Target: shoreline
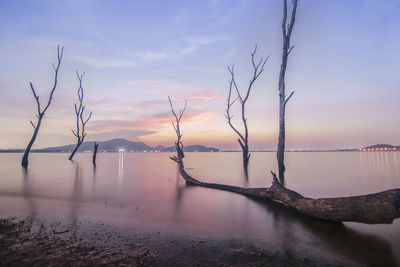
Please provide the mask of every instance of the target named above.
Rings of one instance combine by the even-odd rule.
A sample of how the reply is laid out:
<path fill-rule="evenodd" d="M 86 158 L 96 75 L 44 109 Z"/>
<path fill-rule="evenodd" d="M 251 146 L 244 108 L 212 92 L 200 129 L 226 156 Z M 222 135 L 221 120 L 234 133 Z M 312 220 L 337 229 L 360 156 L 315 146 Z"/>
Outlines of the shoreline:
<path fill-rule="evenodd" d="M 184 235 L 155 232 L 145 234 L 127 230 L 123 228 L 102 223 L 75 222 L 71 224 L 59 222 L 48 224 L 39 224 L 30 217 L 23 219 L 14 218 L 0 219 L 0 265 L 11 266 L 67 265 L 82 266 L 104 265 L 111 266 L 131 265 L 140 266 L 275 266 L 356 266 L 356 264 L 342 260 L 330 261 L 323 259 L 307 257 L 278 251 L 271 246 L 260 246 L 246 239 L 202 238 L 189 235 Z"/>

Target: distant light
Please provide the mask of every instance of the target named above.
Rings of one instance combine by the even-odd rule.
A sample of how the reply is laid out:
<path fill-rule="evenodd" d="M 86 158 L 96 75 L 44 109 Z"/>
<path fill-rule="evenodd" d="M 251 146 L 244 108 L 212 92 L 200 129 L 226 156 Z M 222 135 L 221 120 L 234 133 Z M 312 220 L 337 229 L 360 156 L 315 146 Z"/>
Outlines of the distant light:
<path fill-rule="evenodd" d="M 125 149 L 121 148 L 120 147 L 119 152 L 124 152 L 124 150 Z"/>

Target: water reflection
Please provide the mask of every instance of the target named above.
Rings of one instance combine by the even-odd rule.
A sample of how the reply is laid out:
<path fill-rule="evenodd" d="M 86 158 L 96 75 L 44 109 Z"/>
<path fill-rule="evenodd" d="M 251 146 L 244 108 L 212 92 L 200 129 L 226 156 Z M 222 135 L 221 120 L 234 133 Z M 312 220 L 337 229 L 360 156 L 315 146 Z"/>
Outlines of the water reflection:
<path fill-rule="evenodd" d="M 321 254 L 328 259 L 351 260 L 364 265 L 380 264 L 385 266 L 396 265 L 394 252 L 399 249 L 399 221 L 390 226 L 380 225 L 371 227 L 357 224 L 333 224 L 315 221 L 268 203 L 260 202 L 231 193 L 185 185 L 184 180 L 179 176 L 177 166 L 163 153 L 112 153 L 102 154 L 101 161 L 94 169 L 88 153 L 77 154 L 77 162 L 66 161 L 64 154 L 37 154 L 37 161 L 23 174 L 19 172 L 19 160 L 7 160 L 6 155 L 0 155 L 0 171 L 3 175 L 0 180 L 0 213 L 12 215 L 16 213 L 25 215 L 27 211 L 35 220 L 68 222 L 67 227 L 58 232 L 68 229 L 67 235 L 76 233 L 80 220 L 100 221 L 111 224 L 132 225 L 139 231 L 154 232 L 164 228 L 166 232 L 194 235 L 199 234 L 213 238 L 240 238 L 261 241 L 277 248 L 280 252 L 295 253 Z M 319 197 L 362 194 L 380 191 L 399 186 L 399 152 L 384 152 L 380 155 L 375 152 L 341 153 L 322 153 L 288 153 L 288 159 L 287 182 L 289 186 L 307 196 Z M 188 153 L 186 160 L 189 173 L 203 181 L 243 186 L 246 181 L 239 153 Z M 248 187 L 269 186 L 271 176 L 265 172 L 275 167 L 275 153 L 253 153 L 248 172 Z M 372 233 L 364 234 L 358 230 Z"/>
<path fill-rule="evenodd" d="M 82 195 L 82 176 L 80 167 L 79 163 L 75 162 L 74 161 L 75 169 L 75 173 L 74 182 L 71 195 L 70 208 L 70 214 L 69 219 L 71 222 L 71 231 L 72 237 L 76 238 L 77 236 L 77 225 L 78 221 L 79 203 L 81 201 Z"/>
<path fill-rule="evenodd" d="M 34 224 L 37 219 L 37 209 L 34 196 L 33 195 L 32 188 L 31 179 L 29 176 L 28 169 L 26 168 L 22 168 L 23 174 L 23 181 L 22 186 L 23 184 L 22 191 L 22 196 L 26 201 L 28 205 L 28 218 L 27 218 L 30 231 L 31 231 Z"/>
<path fill-rule="evenodd" d="M 184 179 L 180 176 L 178 164 L 176 167 L 174 183 L 175 183 L 175 202 L 174 213 L 173 217 L 176 222 L 180 220 L 181 216 L 180 217 L 181 206 L 183 202 L 183 197 L 185 190 L 187 190 L 188 187 L 187 187 Z"/>
<path fill-rule="evenodd" d="M 295 226 L 300 226 L 316 237 L 320 241 L 327 246 L 329 250 L 349 260 L 368 266 L 397 266 L 395 254 L 390 243 L 376 235 L 362 233 L 346 226 L 342 223 L 334 223 L 325 221 L 317 220 L 300 215 L 294 211 L 280 207 L 268 201 L 261 201 L 257 199 L 252 200 L 266 210 L 268 214 L 273 214 L 274 226 L 281 239 L 281 247 L 287 254 L 296 251 L 298 243 L 296 235 L 296 231 L 292 231 Z M 313 254 L 313 251 L 308 251 L 308 253 Z M 308 249 L 313 248 L 310 245 Z"/>
<path fill-rule="evenodd" d="M 396 180 L 399 176 L 399 171 L 400 165 L 398 159 L 398 152 L 394 151 L 362 151 L 364 152 L 359 152 L 360 156 L 360 167 L 364 178 L 371 177 L 371 176 L 389 179 L 391 180 L 390 182 L 395 188 L 398 182 Z"/>
<path fill-rule="evenodd" d="M 119 151 L 118 168 L 118 180 L 119 190 L 120 192 L 123 186 L 124 178 L 124 153 L 123 151 Z"/>

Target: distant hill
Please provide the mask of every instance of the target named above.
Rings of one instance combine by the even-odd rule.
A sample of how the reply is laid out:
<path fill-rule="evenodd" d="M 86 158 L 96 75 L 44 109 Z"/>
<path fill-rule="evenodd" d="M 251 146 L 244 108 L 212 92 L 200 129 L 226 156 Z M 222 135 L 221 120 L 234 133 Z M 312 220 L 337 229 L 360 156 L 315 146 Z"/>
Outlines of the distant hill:
<path fill-rule="evenodd" d="M 378 151 L 393 150 L 397 151 L 400 150 L 400 146 L 395 146 L 387 144 L 375 144 L 377 145 L 373 145 L 359 149 L 359 150 L 366 151 Z"/>
<path fill-rule="evenodd" d="M 184 152 L 219 152 L 220 150 L 216 148 L 203 146 L 204 145 L 190 145 L 188 146 L 184 146 L 183 148 Z M 172 146 L 167 148 L 166 148 L 162 151 L 167 152 L 174 152 L 176 151 L 174 146 Z"/>
<path fill-rule="evenodd" d="M 119 151 L 121 148 L 125 151 L 135 151 L 139 152 L 148 151 L 171 152 L 175 152 L 175 146 L 167 147 L 160 145 L 153 147 L 149 146 L 142 142 L 135 142 L 124 139 L 112 139 L 112 140 L 101 142 L 96 142 L 99 144 L 98 151 L 105 151 L 112 152 Z M 44 148 L 45 149 L 37 149 L 31 151 L 33 152 L 71 152 L 75 147 L 75 143 L 70 145 Z M 189 152 L 216 152 L 221 151 L 216 148 L 199 145 L 192 145 L 190 146 L 184 147 L 184 151 Z M 84 142 L 78 150 L 78 152 L 89 151 L 93 151 L 94 142 Z M 24 152 L 21 150 L 15 150 L 15 152 Z"/>

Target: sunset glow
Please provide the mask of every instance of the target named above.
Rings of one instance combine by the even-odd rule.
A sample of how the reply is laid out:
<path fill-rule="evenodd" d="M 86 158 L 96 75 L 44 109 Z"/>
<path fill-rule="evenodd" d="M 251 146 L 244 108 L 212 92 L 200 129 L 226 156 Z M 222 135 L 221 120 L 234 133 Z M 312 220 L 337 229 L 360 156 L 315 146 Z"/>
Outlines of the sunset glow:
<path fill-rule="evenodd" d="M 170 109 L 167 96 L 171 96 L 177 110 L 183 107 L 185 99 L 189 102 L 181 124 L 184 145 L 199 144 L 226 149 L 239 149 L 237 138 L 224 119 L 229 77 L 227 66 L 235 62 L 235 72 L 240 90 L 246 90 L 251 72 L 250 52 L 258 45 L 257 56 L 271 55 L 264 72 L 257 81 L 247 104 L 250 149 L 276 149 L 278 128 L 278 78 L 282 43 L 280 29 L 282 5 L 280 1 L 231 1 L 221 0 L 199 1 L 0 1 L 1 62 L 0 73 L 0 149 L 24 148 L 33 132 L 29 120 L 34 120 L 35 102 L 29 87 L 30 80 L 35 86 L 42 101 L 46 101 L 53 81 L 51 63 L 56 61 L 57 44 L 65 47 L 58 86 L 34 147 L 38 148 L 75 143 L 70 129 L 74 127 L 74 105 L 78 83 L 74 71 L 86 72 L 83 84 L 85 89 L 86 111 L 93 111 L 93 116 L 87 127 L 87 141 L 102 141 L 114 138 L 124 138 L 152 145 L 171 146 L 175 140 Z M 287 90 L 296 92 L 287 107 L 287 149 L 357 148 L 379 143 L 399 145 L 400 127 L 399 107 L 400 91 L 400 54 L 397 47 L 400 42 L 400 4 L 398 0 L 378 1 L 361 0 L 349 1 L 327 1 L 303 0 L 298 10 L 298 19 L 292 39 L 294 45 L 287 73 Z M 238 105 L 232 109 L 234 124 L 240 125 L 240 112 Z"/>

